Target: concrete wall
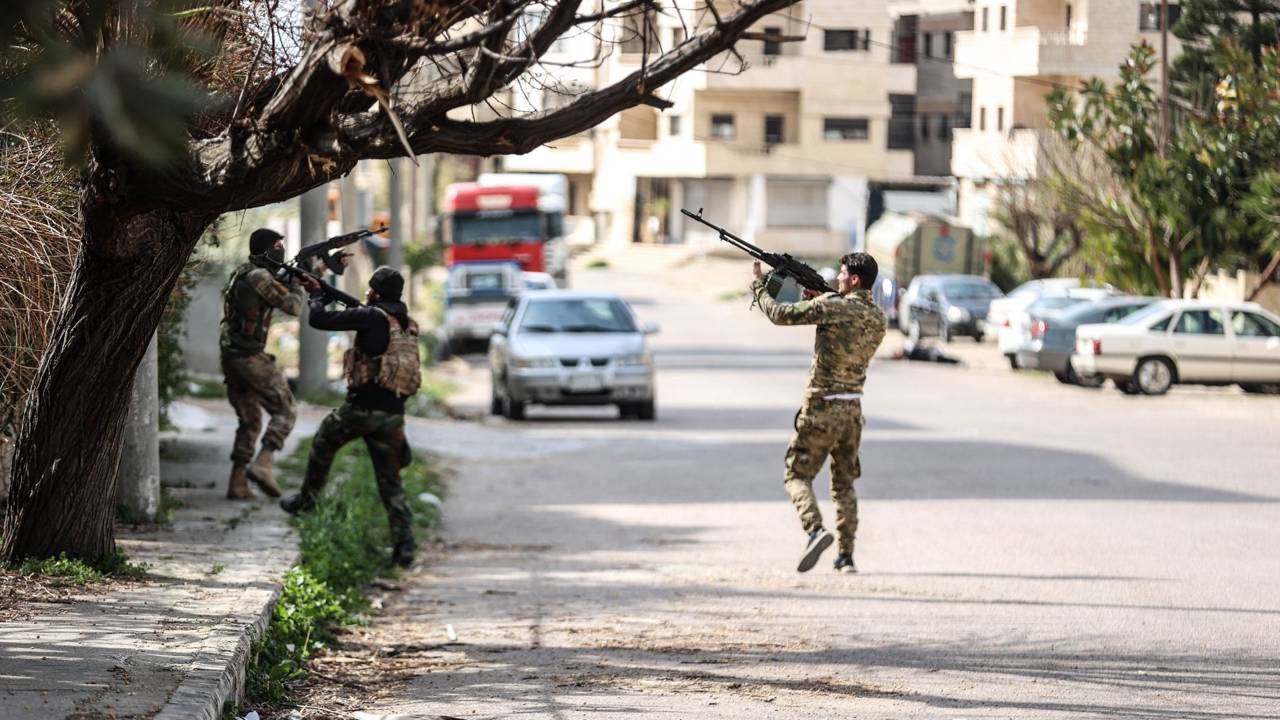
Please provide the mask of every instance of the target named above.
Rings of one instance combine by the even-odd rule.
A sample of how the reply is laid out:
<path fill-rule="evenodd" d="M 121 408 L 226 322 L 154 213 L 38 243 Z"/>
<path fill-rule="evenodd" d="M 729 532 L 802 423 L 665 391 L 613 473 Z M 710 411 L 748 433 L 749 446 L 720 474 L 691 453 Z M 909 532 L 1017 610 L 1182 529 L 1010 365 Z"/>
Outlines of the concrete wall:
<path fill-rule="evenodd" d="M 183 333 L 180 343 L 186 367 L 189 372 L 206 375 L 221 375 L 219 343 L 218 345 L 222 307 L 221 293 L 231 269 L 227 267 L 224 272 L 219 269 L 200 276 L 192 290 L 192 299 L 187 309 L 183 324 Z"/>

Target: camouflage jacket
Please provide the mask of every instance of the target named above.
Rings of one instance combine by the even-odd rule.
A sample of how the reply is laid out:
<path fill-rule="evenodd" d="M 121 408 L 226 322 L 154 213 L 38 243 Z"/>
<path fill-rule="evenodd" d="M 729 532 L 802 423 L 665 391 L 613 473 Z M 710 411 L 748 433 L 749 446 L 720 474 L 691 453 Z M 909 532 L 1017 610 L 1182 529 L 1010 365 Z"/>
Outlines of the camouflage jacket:
<path fill-rule="evenodd" d="M 857 289 L 845 297 L 830 291 L 812 299 L 794 303 L 779 303 L 767 292 L 764 283 L 755 282 L 751 288 L 761 309 L 775 325 L 816 325 L 815 351 L 805 395 L 806 399 L 837 393 L 859 393 L 863 390 L 868 365 L 886 332 L 888 320 L 874 302 L 869 290 Z"/>
<path fill-rule="evenodd" d="M 273 278 L 270 272 L 251 263 L 244 263 L 232 273 L 223 292 L 224 308 L 220 331 L 220 350 L 223 355 L 246 355 L 264 352 L 268 331 L 274 310 L 279 309 L 290 315 L 299 316 L 304 304 L 304 294 L 301 286 L 287 287 Z"/>

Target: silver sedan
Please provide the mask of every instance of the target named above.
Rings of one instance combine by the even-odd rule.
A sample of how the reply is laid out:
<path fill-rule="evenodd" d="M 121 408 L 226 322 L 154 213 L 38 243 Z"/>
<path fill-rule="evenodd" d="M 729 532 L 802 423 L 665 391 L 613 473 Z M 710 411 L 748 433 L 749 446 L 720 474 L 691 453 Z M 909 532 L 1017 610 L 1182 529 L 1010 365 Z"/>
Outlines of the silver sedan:
<path fill-rule="evenodd" d="M 523 419 L 528 405 L 618 405 L 622 418 L 656 419 L 653 361 L 645 337 L 657 331 L 656 325 L 640 326 L 631 307 L 614 293 L 565 290 L 530 291 L 510 303 L 490 344 L 489 356 L 492 384 L 491 412 L 514 420 Z"/>

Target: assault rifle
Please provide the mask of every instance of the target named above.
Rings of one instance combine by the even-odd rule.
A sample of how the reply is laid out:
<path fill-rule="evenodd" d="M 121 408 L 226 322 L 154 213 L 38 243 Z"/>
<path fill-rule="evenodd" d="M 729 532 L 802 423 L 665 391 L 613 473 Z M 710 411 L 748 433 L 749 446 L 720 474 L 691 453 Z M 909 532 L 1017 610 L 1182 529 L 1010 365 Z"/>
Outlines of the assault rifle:
<path fill-rule="evenodd" d="M 702 218 L 702 208 L 696 214 L 686 209 L 680 210 L 683 214 L 716 231 L 720 239 L 725 241 L 756 259 L 765 263 L 773 268 L 773 274 L 783 277 L 792 277 L 800 286 L 818 293 L 835 292 L 815 269 L 785 253 L 774 253 L 766 251 L 746 241 L 723 228 Z"/>
<path fill-rule="evenodd" d="M 276 262 L 265 255 L 257 256 L 275 273 L 276 279 L 283 282 L 291 277 L 296 278 L 309 277 L 320 284 L 320 290 L 327 302 L 338 302 L 351 308 L 362 306 L 360 300 L 326 283 L 316 272 L 319 268 L 317 262 L 321 263 L 335 274 L 342 275 L 345 269 L 342 259 L 344 253 L 334 251 L 352 244 L 366 237 L 385 232 L 388 228 L 384 226 L 376 229 L 357 231 L 334 237 L 322 242 L 304 247 L 292 260 L 285 263 Z"/>

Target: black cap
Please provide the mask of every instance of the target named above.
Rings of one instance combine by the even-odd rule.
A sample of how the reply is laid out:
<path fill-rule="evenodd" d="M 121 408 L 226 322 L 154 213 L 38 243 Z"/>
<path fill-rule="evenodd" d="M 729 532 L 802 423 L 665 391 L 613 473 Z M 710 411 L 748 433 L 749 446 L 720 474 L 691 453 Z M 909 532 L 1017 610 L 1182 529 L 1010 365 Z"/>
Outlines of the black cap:
<path fill-rule="evenodd" d="M 262 228 L 254 231 L 250 236 L 250 255 L 259 255 L 270 251 L 278 240 L 283 239 L 283 235 L 267 228 Z"/>
<path fill-rule="evenodd" d="M 377 292 L 381 299 L 387 301 L 396 301 L 400 299 L 404 285 L 404 279 L 401 273 L 390 267 L 383 266 L 375 270 L 369 282 L 370 288 Z"/>

